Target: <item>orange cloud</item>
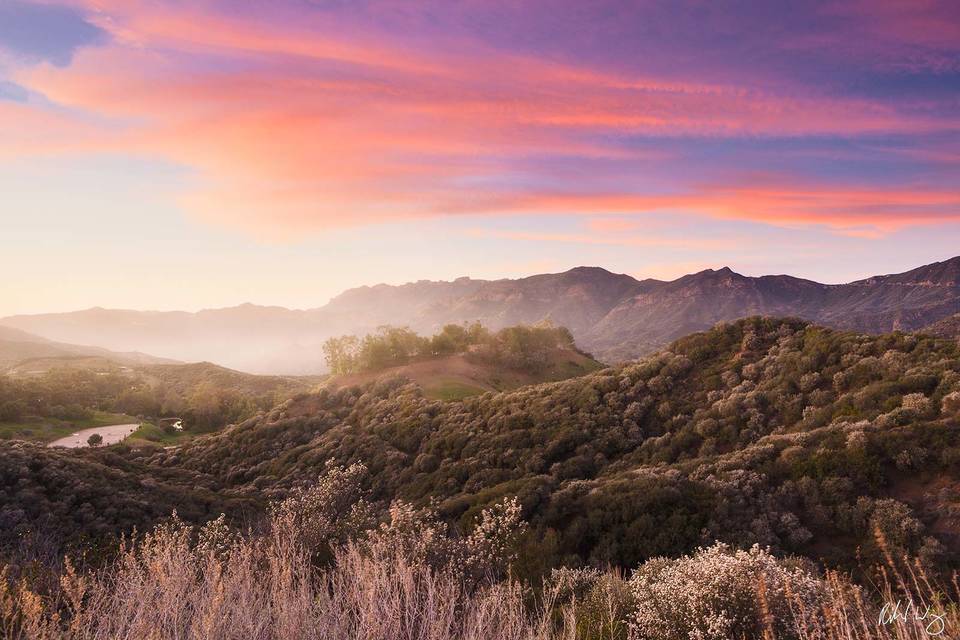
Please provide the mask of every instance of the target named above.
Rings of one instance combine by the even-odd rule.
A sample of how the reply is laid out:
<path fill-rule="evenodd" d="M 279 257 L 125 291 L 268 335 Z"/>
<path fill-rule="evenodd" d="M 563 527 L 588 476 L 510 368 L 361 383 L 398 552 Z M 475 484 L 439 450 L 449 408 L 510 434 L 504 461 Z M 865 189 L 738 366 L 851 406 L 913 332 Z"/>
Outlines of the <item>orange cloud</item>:
<path fill-rule="evenodd" d="M 558 243 L 636 247 L 683 249 L 714 250 L 728 250 L 737 246 L 737 240 L 741 241 L 744 239 L 698 238 L 689 237 L 675 238 L 661 236 L 608 234 L 528 232 L 506 231 L 496 231 L 481 229 L 473 229 L 470 234 L 476 237 Z"/>
<path fill-rule="evenodd" d="M 40 137 L 12 130 L 47 129 L 50 116 L 6 105 L 13 137 L 0 142 L 0 154 L 24 154 L 39 149 L 119 150 L 167 159 L 196 169 L 199 187 L 182 198 L 185 207 L 204 219 L 282 237 L 326 228 L 459 213 L 557 212 L 599 213 L 681 209 L 721 218 L 747 219 L 779 224 L 825 224 L 847 232 L 862 233 L 960 216 L 957 193 L 909 189 L 874 191 L 812 187 L 720 186 L 667 196 L 648 196 L 586 186 L 576 195 L 542 188 L 556 177 L 525 165 L 526 160 L 546 156 L 639 161 L 645 155 L 604 140 L 606 135 L 751 136 L 933 131 L 944 123 L 928 116 L 905 117 L 882 103 L 864 100 L 783 95 L 744 88 L 681 83 L 667 78 L 633 78 L 491 50 L 474 43 L 461 43 L 445 57 L 414 50 L 393 40 L 361 33 L 339 35 L 326 24 L 280 25 L 208 12 L 191 4 L 175 6 L 120 0 L 88 0 L 80 4 L 96 12 L 96 22 L 116 38 L 111 45 L 81 52 L 69 68 L 42 67 L 20 71 L 17 81 L 65 106 L 111 120 L 112 127 L 95 131 L 59 119 Z M 194 56 L 214 56 L 208 64 L 184 65 Z M 539 186 L 518 189 L 517 182 Z"/>
<path fill-rule="evenodd" d="M 512 199 L 504 198 L 495 203 L 496 208 L 516 213 L 559 212 L 584 214 L 597 213 L 643 213 L 673 211 L 691 212 L 722 219 L 736 219 L 788 225 L 823 225 L 848 235 L 868 237 L 912 225 L 960 221 L 960 193 L 953 191 L 895 189 L 875 190 L 834 188 L 810 185 L 806 186 L 735 186 L 704 188 L 690 194 L 659 195 L 551 193 L 519 195 Z M 453 205 L 464 211 L 465 204 Z"/>

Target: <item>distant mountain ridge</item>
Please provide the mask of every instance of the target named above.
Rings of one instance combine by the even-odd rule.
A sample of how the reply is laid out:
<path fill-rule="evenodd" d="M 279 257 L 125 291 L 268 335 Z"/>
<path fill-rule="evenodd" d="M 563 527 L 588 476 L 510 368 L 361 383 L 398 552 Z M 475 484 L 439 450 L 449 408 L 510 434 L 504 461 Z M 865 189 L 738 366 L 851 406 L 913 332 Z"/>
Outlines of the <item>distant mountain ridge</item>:
<path fill-rule="evenodd" d="M 12 327 L 0 326 L 0 373 L 10 370 L 14 366 L 37 360 L 58 360 L 80 358 L 97 358 L 117 365 L 128 366 L 136 366 L 162 364 L 176 364 L 175 360 L 156 357 L 136 351 L 119 353 L 101 347 L 70 344 L 53 341 Z"/>
<path fill-rule="evenodd" d="M 149 312 L 95 309 L 68 313 L 14 316 L 0 319 L 0 325 L 17 328 L 52 339 L 100 346 L 121 351 L 138 350 L 186 361 L 207 360 L 248 372 L 298 374 L 320 372 L 324 367 L 321 345 L 326 338 L 347 333 L 364 334 L 383 324 L 404 325 L 426 335 L 451 322 L 480 321 L 492 329 L 547 320 L 569 327 L 580 346 L 607 362 L 618 362 L 649 353 L 677 338 L 722 322 L 755 315 L 793 316 L 831 327 L 874 333 L 896 330 L 917 331 L 960 312 L 960 256 L 897 274 L 875 276 L 846 284 L 828 285 L 787 275 L 743 276 L 726 267 L 701 271 L 672 281 L 642 280 L 596 267 L 578 267 L 562 273 L 492 281 L 462 278 L 451 281 L 421 281 L 397 286 L 379 285 L 349 289 L 320 308 L 301 310 L 249 305 L 196 312 Z"/>

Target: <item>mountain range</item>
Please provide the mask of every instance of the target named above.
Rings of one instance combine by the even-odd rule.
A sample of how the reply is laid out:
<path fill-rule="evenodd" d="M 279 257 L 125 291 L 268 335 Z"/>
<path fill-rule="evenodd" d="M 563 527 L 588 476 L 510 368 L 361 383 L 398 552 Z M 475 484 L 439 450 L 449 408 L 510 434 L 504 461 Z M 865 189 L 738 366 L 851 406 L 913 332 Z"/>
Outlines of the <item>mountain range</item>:
<path fill-rule="evenodd" d="M 52 362 L 62 363 L 69 360 L 86 359 L 94 359 L 107 361 L 117 365 L 133 367 L 137 366 L 161 364 L 175 364 L 175 360 L 156 357 L 135 351 L 127 352 L 115 352 L 101 347 L 70 344 L 54 341 L 13 328 L 0 326 L 0 373 L 8 372 L 14 367 L 30 369 L 34 368 L 45 369 Z"/>
<path fill-rule="evenodd" d="M 569 327 L 579 345 L 608 364 L 648 354 L 677 338 L 722 322 L 757 315 L 797 317 L 831 327 L 875 334 L 894 330 L 917 331 L 951 325 L 946 319 L 960 312 L 960 256 L 897 274 L 876 276 L 844 284 L 824 284 L 787 275 L 745 276 L 726 268 L 709 269 L 670 281 L 635 278 L 596 267 L 578 267 L 562 273 L 490 281 L 463 277 L 452 281 L 420 281 L 398 286 L 380 285 L 350 289 L 319 308 L 297 310 L 248 304 L 193 313 L 96 309 L 64 313 L 12 316 L 0 319 L 0 325 L 19 329 L 51 340 L 92 345 L 119 351 L 140 351 L 185 361 L 207 360 L 252 373 L 312 374 L 325 370 L 321 345 L 330 336 L 352 333 L 362 335 L 384 324 L 406 326 L 427 335 L 448 323 L 479 321 L 492 329 L 547 320 Z"/>

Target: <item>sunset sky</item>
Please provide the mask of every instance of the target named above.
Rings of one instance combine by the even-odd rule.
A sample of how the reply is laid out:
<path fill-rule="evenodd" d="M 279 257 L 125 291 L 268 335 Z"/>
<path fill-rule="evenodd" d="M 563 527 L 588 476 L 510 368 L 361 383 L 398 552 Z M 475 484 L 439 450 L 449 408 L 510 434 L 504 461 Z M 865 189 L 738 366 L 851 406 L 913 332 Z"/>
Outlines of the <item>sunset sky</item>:
<path fill-rule="evenodd" d="M 0 270 L 0 315 L 100 307 L 191 310 L 249 302 L 315 307 L 349 286 L 428 279 L 516 277 L 588 264 L 641 277 L 668 278 L 725 264 L 744 274 L 787 273 L 833 283 L 905 269 L 960 254 L 960 3 L 919 0 L 844 2 L 527 1 L 255 0 L 0 0 Z"/>

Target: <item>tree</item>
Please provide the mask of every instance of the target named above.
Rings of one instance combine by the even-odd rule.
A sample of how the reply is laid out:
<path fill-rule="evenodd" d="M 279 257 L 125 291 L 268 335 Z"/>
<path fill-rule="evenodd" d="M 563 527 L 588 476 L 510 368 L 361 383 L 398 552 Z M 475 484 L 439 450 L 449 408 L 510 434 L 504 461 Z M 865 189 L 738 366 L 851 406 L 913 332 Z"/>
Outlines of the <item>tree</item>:
<path fill-rule="evenodd" d="M 469 343 L 468 329 L 466 325 L 448 324 L 443 327 L 441 331 L 432 337 L 430 350 L 432 354 L 436 356 L 449 355 L 463 352 L 467 350 Z"/>
<path fill-rule="evenodd" d="M 9 422 L 19 422 L 26 413 L 27 408 L 23 402 L 16 400 L 10 400 L 0 404 L 0 421 Z"/>
<path fill-rule="evenodd" d="M 209 381 L 204 381 L 197 385 L 193 390 L 188 399 L 188 409 L 195 423 L 202 428 L 208 428 L 220 426 L 224 421 L 223 410 L 225 393 L 213 383 Z"/>
<path fill-rule="evenodd" d="M 96 447 L 102 444 L 104 438 L 100 434 L 96 433 L 90 435 L 87 441 L 88 445 L 92 447 Z"/>
<path fill-rule="evenodd" d="M 430 348 L 430 340 L 419 336 L 408 328 L 397 328 L 386 325 L 378 328 L 377 333 L 365 336 L 361 344 L 358 361 L 358 369 L 364 371 L 375 371 L 398 365 L 404 364 L 414 357 L 429 354 Z"/>
<path fill-rule="evenodd" d="M 323 349 L 326 361 L 333 375 L 343 375 L 355 372 L 358 366 L 359 339 L 352 335 L 329 338 L 323 345 Z"/>

